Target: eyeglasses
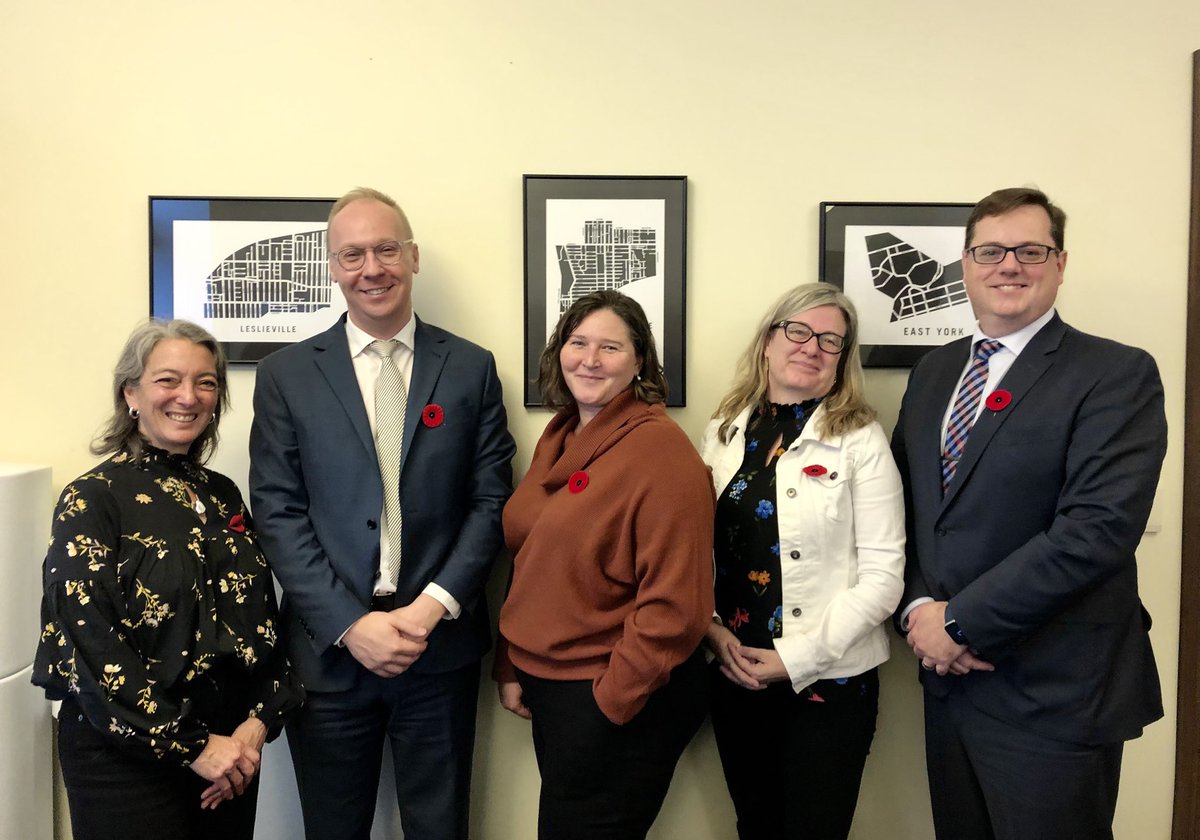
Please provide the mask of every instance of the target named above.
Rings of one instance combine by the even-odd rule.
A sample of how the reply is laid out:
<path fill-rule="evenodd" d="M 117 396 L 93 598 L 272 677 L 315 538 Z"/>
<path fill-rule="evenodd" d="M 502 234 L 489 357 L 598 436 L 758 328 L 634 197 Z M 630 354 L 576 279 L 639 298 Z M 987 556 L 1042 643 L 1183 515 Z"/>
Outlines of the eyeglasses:
<path fill-rule="evenodd" d="M 783 328 L 785 337 L 794 343 L 805 344 L 815 336 L 820 350 L 830 354 L 839 354 L 845 347 L 845 338 L 839 334 L 831 332 L 815 333 L 809 325 L 798 321 L 783 320 L 771 325 L 771 329 Z"/>
<path fill-rule="evenodd" d="M 394 265 L 400 261 L 404 245 L 412 243 L 413 239 L 409 238 L 401 242 L 393 241 L 385 241 L 370 248 L 352 247 L 343 248 L 332 255 L 343 269 L 349 271 L 357 270 L 364 265 L 367 251 L 373 252 L 377 261 L 384 265 Z"/>
<path fill-rule="evenodd" d="M 966 249 L 977 264 L 990 265 L 1002 263 L 1006 258 L 1008 253 L 1012 252 L 1019 263 L 1026 264 L 1042 264 L 1046 262 L 1052 252 L 1061 252 L 1061 249 L 1041 244 L 1026 244 L 1010 247 L 994 244 L 987 244 Z"/>

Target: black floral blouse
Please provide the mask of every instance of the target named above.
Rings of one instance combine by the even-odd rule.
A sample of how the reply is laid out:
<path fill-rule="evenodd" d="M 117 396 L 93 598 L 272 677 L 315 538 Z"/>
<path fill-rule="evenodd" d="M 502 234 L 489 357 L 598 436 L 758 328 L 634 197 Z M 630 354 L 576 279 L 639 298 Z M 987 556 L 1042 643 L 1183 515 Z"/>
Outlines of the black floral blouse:
<path fill-rule="evenodd" d="M 718 500 L 715 520 L 716 610 L 743 645 L 771 649 L 773 639 L 782 636 L 782 597 L 779 534 L 776 501 L 776 466 L 779 458 L 800 435 L 808 419 L 820 403 L 820 398 L 789 405 L 769 404 L 767 411 L 752 411 L 745 436 L 745 451 L 743 463 Z M 775 452 L 768 457 L 768 449 L 778 441 Z"/>
<path fill-rule="evenodd" d="M 74 696 L 92 724 L 133 750 L 187 766 L 205 748 L 210 727 L 226 735 L 248 716 L 260 719 L 274 737 L 286 715 L 300 706 L 304 694 L 277 639 L 277 608 L 272 578 L 235 483 L 185 457 L 146 446 L 138 459 L 124 450 L 66 486 L 55 510 L 50 543 L 43 570 L 42 630 L 32 678 L 52 700 Z"/>

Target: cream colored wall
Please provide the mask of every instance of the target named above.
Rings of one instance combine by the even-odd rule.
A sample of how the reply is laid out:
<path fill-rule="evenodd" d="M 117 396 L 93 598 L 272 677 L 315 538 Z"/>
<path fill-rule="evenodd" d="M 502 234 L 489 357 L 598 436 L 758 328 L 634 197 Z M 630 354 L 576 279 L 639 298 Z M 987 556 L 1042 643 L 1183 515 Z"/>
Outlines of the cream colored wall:
<path fill-rule="evenodd" d="M 675 415 L 690 434 L 698 435 L 761 308 L 786 285 L 815 278 L 820 200 L 971 201 L 1000 186 L 1037 182 L 1068 209 L 1071 262 L 1059 307 L 1072 324 L 1148 348 L 1158 358 L 1167 388 L 1171 446 L 1153 518 L 1161 531 L 1146 540 L 1139 559 L 1169 711 L 1127 750 L 1117 836 L 1140 840 L 1168 837 L 1172 789 L 1180 531 L 1182 400 L 1191 51 L 1200 47 L 1200 6 L 1190 0 L 1056 4 L 1019 0 L 1000 5 L 872 0 L 840 4 L 516 0 L 506 3 L 301 2 L 21 3 L 8 0 L 0 13 L 0 249 L 4 258 L 1 350 L 6 407 L 0 415 L 0 460 L 50 463 L 58 486 L 93 463 L 85 448 L 106 407 L 109 369 L 126 331 L 147 311 L 147 195 L 333 196 L 358 183 L 385 188 L 407 207 L 423 250 L 416 305 L 421 314 L 496 351 L 522 470 L 547 415 L 522 408 L 522 173 L 689 175 L 688 407 Z M 903 649 L 884 670 L 883 708 L 854 833 L 858 837 L 931 837 L 920 741 L 919 695 Z M 499 711 L 487 686 L 480 710 L 474 836 L 499 840 L 532 836 L 537 781 L 525 724 Z M 733 830 L 709 732 L 705 731 L 683 759 L 654 838 L 728 838 Z M 234 404 L 217 466 L 244 484 L 253 371 L 233 375 Z M 869 392 L 890 426 L 904 385 L 902 371 L 872 371 Z"/>

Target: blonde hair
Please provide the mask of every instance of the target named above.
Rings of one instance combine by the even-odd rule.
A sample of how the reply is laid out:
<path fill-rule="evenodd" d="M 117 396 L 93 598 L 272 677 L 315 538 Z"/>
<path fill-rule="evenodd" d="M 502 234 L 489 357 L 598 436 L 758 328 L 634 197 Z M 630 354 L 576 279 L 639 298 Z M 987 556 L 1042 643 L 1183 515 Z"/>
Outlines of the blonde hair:
<path fill-rule="evenodd" d="M 412 228 L 405 213 L 395 200 L 388 195 L 378 190 L 367 187 L 356 187 L 339 198 L 331 208 L 327 221 L 327 226 L 331 224 L 334 218 L 351 203 L 360 200 L 372 200 L 384 204 L 394 211 L 398 220 L 402 237 L 408 239 L 413 237 Z"/>
<path fill-rule="evenodd" d="M 750 344 L 739 359 L 732 386 L 714 412 L 713 418 L 722 420 L 717 433 L 722 441 L 728 444 L 734 419 L 749 406 L 766 411 L 769 378 L 765 350 L 777 323 L 791 315 L 827 305 L 836 306 L 842 313 L 847 325 L 844 349 L 839 355 L 835 382 L 821 403 L 825 409 L 816 431 L 819 438 L 842 434 L 861 428 L 875 419 L 876 413 L 866 402 L 864 394 L 864 380 L 858 348 L 858 324 L 856 311 L 851 301 L 833 285 L 821 282 L 798 285 L 784 293 L 764 315 Z"/>

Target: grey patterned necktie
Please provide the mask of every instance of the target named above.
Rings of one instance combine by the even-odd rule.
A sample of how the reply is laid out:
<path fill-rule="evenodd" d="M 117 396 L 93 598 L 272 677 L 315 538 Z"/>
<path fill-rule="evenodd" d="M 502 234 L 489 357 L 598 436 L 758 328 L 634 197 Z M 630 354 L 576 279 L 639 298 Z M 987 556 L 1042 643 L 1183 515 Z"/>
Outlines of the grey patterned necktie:
<path fill-rule="evenodd" d="M 400 343 L 396 340 L 375 340 L 367 347 L 381 359 L 380 371 L 375 386 L 375 440 L 380 472 L 384 491 L 384 520 L 390 548 L 386 561 L 387 582 L 394 587 L 397 582 L 401 559 L 402 517 L 400 498 L 400 471 L 407 398 L 407 393 L 402 376 L 391 354 Z"/>

